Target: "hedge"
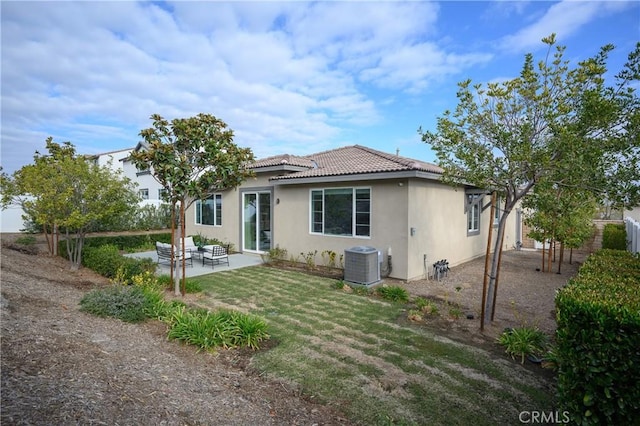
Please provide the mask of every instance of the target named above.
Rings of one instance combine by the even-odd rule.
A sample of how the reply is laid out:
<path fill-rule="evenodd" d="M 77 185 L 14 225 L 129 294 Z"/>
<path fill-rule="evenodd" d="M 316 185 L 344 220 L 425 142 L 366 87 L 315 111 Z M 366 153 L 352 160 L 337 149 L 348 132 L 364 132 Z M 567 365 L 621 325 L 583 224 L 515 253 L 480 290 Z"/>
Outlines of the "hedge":
<path fill-rule="evenodd" d="M 107 245 L 114 245 L 120 250 L 125 251 L 153 244 L 157 241 L 167 243 L 171 242 L 171 233 L 146 233 L 144 234 L 118 235 L 114 236 L 105 236 L 89 237 L 85 238 L 83 248 L 96 247 Z M 66 240 L 61 240 L 59 244 L 59 253 L 66 253 Z"/>
<path fill-rule="evenodd" d="M 626 230 L 625 225 L 621 224 L 605 224 L 603 231 L 602 248 L 605 249 L 626 250 L 627 246 L 626 235 Z"/>
<path fill-rule="evenodd" d="M 108 278 L 116 278 L 117 274 L 121 274 L 121 278 L 127 281 L 132 277 L 143 273 L 147 271 L 154 273 L 157 266 L 151 259 L 139 259 L 122 256 L 117 246 L 109 244 L 97 247 L 84 247 L 82 262 L 84 266 Z"/>
<path fill-rule="evenodd" d="M 559 291 L 555 300 L 557 310 L 558 378 L 558 391 L 562 409 L 568 412 L 573 423 L 581 425 L 604 424 L 635 424 L 640 418 L 640 257 L 625 251 L 603 249 L 591 255 L 580 269 L 578 275 Z"/>

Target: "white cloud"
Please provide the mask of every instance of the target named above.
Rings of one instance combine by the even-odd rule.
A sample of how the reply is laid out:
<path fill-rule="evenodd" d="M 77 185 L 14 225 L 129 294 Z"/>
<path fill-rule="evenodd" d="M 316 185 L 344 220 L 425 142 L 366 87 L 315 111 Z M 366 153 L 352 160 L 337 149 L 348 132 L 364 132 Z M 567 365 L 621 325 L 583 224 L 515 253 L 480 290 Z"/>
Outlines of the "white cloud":
<path fill-rule="evenodd" d="M 634 2 L 622 1 L 612 1 L 608 2 L 594 1 L 583 1 L 566 0 L 551 5 L 543 16 L 535 22 L 521 29 L 515 34 L 504 37 L 500 44 L 501 49 L 514 52 L 520 52 L 538 48 L 542 46 L 541 39 L 553 33 L 557 33 L 557 39 L 562 44 L 564 40 L 577 33 L 581 27 L 597 18 L 610 13 L 619 11 L 630 6 Z"/>
<path fill-rule="evenodd" d="M 102 145 L 105 151 L 136 145 L 139 130 L 149 126 L 151 113 L 158 113 L 169 119 L 205 112 L 219 116 L 236 132 L 236 143 L 251 147 L 262 156 L 280 152 L 309 153 L 342 141 L 364 129 L 394 120 L 382 114 L 394 109 L 392 104 L 411 103 L 402 97 L 409 92 L 415 100 L 452 76 L 468 76 L 469 71 L 485 65 L 494 58 L 488 53 L 475 51 L 463 40 L 458 40 L 454 31 L 443 33 L 439 5 L 431 2 L 196 2 L 143 3 L 123 2 L 39 2 L 36 14 L 32 2 L 2 2 L 2 135 L 3 163 L 21 157 L 30 163 L 35 145 L 42 147 L 47 135 L 74 142 L 80 151 L 94 152 Z M 551 7 L 543 19 L 504 42 L 506 46 L 526 44 L 533 38 L 536 44 L 554 16 L 567 14 L 564 3 Z M 592 6 L 574 6 L 570 9 L 584 21 L 593 16 Z M 477 46 L 488 44 L 479 34 Z"/>

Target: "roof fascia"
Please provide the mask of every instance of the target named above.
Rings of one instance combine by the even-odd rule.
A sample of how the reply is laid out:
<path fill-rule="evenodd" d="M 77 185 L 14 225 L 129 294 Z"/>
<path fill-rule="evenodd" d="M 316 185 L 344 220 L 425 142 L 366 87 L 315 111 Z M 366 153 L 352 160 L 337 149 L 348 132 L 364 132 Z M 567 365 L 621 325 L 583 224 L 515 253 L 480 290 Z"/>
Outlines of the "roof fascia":
<path fill-rule="evenodd" d="M 266 172 L 283 171 L 292 171 L 296 172 L 309 170 L 309 167 L 289 165 L 274 165 L 276 166 L 255 167 L 251 169 L 258 173 Z"/>
<path fill-rule="evenodd" d="M 374 180 L 380 180 L 404 178 L 419 178 L 433 180 L 441 180 L 441 174 L 419 171 L 402 171 L 400 172 L 389 172 L 369 173 L 346 175 L 339 175 L 297 178 L 271 179 L 271 182 L 275 185 L 294 185 L 301 184 L 324 183 L 347 182 Z"/>

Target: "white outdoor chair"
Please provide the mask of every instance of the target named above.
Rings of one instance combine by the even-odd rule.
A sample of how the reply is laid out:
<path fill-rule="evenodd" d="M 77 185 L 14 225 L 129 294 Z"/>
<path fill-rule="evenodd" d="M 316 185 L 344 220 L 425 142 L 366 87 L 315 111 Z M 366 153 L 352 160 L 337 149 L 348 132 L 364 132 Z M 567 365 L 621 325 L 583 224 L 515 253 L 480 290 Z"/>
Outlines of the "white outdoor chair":
<path fill-rule="evenodd" d="M 203 247 L 202 257 L 204 267 L 205 262 L 210 261 L 213 267 L 215 265 L 225 263 L 229 266 L 229 259 L 227 251 L 225 248 L 219 245 L 207 245 Z"/>

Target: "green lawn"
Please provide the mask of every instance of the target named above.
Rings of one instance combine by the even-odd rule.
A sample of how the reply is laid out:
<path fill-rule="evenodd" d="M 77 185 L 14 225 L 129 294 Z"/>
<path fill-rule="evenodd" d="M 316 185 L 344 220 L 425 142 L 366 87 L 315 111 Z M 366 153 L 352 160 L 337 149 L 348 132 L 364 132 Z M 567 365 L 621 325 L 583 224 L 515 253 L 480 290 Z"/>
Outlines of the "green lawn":
<path fill-rule="evenodd" d="M 517 424 L 520 411 L 553 411 L 553 395 L 544 381 L 518 365 L 474 347 L 461 344 L 399 320 L 406 315 L 403 305 L 343 292 L 332 288 L 333 280 L 268 267 L 254 267 L 218 273 L 198 278 L 207 296 L 203 302 L 213 307 L 228 304 L 261 316 L 268 322 L 270 335 L 279 343 L 273 349 L 257 352 L 252 364 L 267 375 L 281 380 L 319 401 L 339 407 L 352 422 L 364 424 L 494 425 L 499 424 Z"/>

